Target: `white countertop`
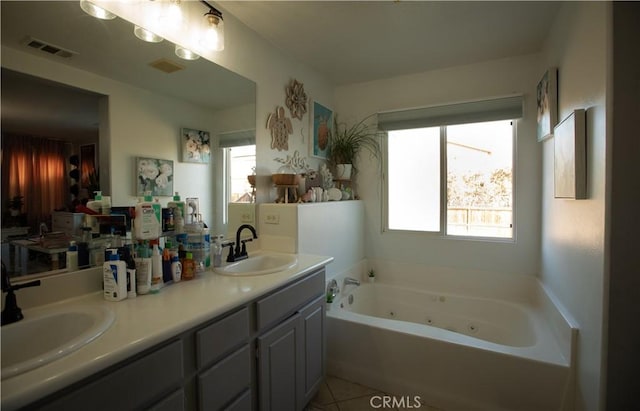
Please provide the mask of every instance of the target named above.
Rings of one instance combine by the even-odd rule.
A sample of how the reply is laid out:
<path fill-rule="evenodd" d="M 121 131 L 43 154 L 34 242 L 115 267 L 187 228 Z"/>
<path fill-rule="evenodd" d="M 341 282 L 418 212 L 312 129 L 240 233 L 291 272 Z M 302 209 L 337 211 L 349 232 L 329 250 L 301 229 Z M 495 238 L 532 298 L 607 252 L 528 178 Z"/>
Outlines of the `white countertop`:
<path fill-rule="evenodd" d="M 292 269 L 267 275 L 236 277 L 219 275 L 209 271 L 202 273 L 193 280 L 165 286 L 159 293 L 140 296 L 118 302 L 105 301 L 101 291 L 23 311 L 25 318 L 55 307 L 68 307 L 92 305 L 105 305 L 113 310 L 116 318 L 110 328 L 95 340 L 83 347 L 53 362 L 1 382 L 1 406 L 3 411 L 19 408 L 93 374 L 103 369 L 153 346 L 269 292 L 296 278 L 301 277 L 331 262 L 334 258 L 309 255 L 298 255 L 298 262 Z"/>

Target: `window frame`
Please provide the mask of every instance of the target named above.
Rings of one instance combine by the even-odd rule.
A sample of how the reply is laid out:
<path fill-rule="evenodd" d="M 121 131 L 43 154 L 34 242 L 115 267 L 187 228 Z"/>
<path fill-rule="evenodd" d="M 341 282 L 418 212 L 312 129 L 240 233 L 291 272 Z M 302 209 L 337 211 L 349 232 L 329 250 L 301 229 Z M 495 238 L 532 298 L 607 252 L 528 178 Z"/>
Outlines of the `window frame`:
<path fill-rule="evenodd" d="M 438 126 L 440 133 L 440 206 L 439 231 L 430 231 L 395 229 L 389 228 L 389 182 L 387 177 L 389 169 L 388 153 L 389 147 L 389 140 L 388 131 L 382 131 L 382 161 L 383 165 L 382 174 L 383 187 L 381 199 L 382 219 L 382 233 L 405 233 L 434 238 L 469 241 L 508 243 L 515 243 L 517 230 L 517 160 L 517 139 L 518 119 L 506 120 L 511 122 L 512 137 L 512 185 L 511 189 L 512 207 L 511 237 L 472 236 L 468 235 L 455 235 L 447 233 L 447 207 L 448 203 L 447 192 L 447 127 L 457 124 L 450 124 Z M 492 122 L 496 120 L 488 120 L 486 121 L 475 121 L 474 123 Z"/>

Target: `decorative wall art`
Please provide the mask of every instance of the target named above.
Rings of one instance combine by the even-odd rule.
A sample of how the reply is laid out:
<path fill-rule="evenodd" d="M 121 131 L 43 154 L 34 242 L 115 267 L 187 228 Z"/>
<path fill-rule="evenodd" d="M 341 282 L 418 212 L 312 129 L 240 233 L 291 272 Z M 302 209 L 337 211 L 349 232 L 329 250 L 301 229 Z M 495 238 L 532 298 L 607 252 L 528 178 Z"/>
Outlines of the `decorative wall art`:
<path fill-rule="evenodd" d="M 207 164 L 209 163 L 211 155 L 211 150 L 210 135 L 208 131 L 204 131 L 187 128 L 182 128 L 180 138 L 182 162 L 200 163 Z"/>
<path fill-rule="evenodd" d="M 285 116 L 285 111 L 283 107 L 279 106 L 276 109 L 275 113 L 271 113 L 268 117 L 267 122 L 267 128 L 270 130 L 272 139 L 271 142 L 271 149 L 276 149 L 279 151 L 288 150 L 288 136 L 293 133 L 293 129 L 291 120 Z"/>
<path fill-rule="evenodd" d="M 316 101 L 314 101 L 311 106 L 312 107 L 311 116 L 310 115 L 311 121 L 312 137 L 310 143 L 310 156 L 323 159 L 328 159 L 328 152 L 329 140 L 333 123 L 333 118 L 334 114 L 332 110 L 321 104 Z"/>
<path fill-rule="evenodd" d="M 173 172 L 174 169 L 172 160 L 166 160 L 143 157 L 135 157 L 136 183 L 136 196 L 144 196 L 145 192 L 150 191 L 152 196 L 169 196 L 173 195 L 173 181 L 174 177 Z"/>
<path fill-rule="evenodd" d="M 565 198 L 586 199 L 586 128 L 585 111 L 582 109 L 577 109 L 554 128 L 554 192 L 555 198 Z"/>
<path fill-rule="evenodd" d="M 307 103 L 308 99 L 306 94 L 304 90 L 304 85 L 296 80 L 294 79 L 286 89 L 286 105 L 290 110 L 292 118 L 296 118 L 302 120 L 303 116 L 307 111 Z"/>
<path fill-rule="evenodd" d="M 553 129 L 557 123 L 557 106 L 558 88 L 557 84 L 558 72 L 557 68 L 550 68 L 545 73 L 537 86 L 537 140 L 540 142 L 552 136 L 553 136 Z"/>

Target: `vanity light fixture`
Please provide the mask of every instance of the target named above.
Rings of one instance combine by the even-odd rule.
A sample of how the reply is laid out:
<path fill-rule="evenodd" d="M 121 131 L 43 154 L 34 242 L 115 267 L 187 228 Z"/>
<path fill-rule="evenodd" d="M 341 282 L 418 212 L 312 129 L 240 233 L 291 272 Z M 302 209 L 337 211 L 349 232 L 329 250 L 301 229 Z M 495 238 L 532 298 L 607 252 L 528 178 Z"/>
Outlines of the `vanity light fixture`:
<path fill-rule="evenodd" d="M 116 15 L 102 8 L 97 6 L 89 0 L 80 0 L 80 6 L 83 11 L 90 15 L 99 19 L 106 20 L 112 20 L 116 18 Z"/>
<path fill-rule="evenodd" d="M 204 14 L 206 21 L 204 31 L 200 41 L 200 46 L 207 50 L 220 51 L 224 49 L 224 24 L 222 14 L 219 10 L 202 0 L 202 3 L 206 5 L 210 10 Z"/>
<path fill-rule="evenodd" d="M 200 56 L 192 51 L 177 44 L 175 46 L 175 54 L 179 57 L 185 60 L 197 60 Z"/>
<path fill-rule="evenodd" d="M 163 38 L 148 30 L 140 26 L 136 25 L 135 25 L 134 29 L 134 33 L 136 37 L 144 41 L 152 43 L 158 43 L 163 41 Z"/>

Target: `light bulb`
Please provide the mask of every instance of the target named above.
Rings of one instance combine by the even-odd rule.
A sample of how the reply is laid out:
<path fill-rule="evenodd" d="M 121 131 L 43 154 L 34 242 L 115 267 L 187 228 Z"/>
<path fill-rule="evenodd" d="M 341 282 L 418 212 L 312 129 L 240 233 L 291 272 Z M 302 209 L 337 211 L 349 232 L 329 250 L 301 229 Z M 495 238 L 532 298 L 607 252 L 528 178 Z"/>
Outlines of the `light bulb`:
<path fill-rule="evenodd" d="M 182 10 L 180 4 L 180 0 L 172 0 L 168 7 L 167 11 L 165 16 L 167 24 L 173 27 L 179 27 L 182 22 Z"/>
<path fill-rule="evenodd" d="M 200 56 L 190 50 L 176 44 L 175 49 L 175 54 L 179 57 L 186 60 L 197 60 Z"/>
<path fill-rule="evenodd" d="M 221 16 L 218 16 L 211 13 L 206 13 L 207 22 L 207 26 L 200 40 L 200 46 L 205 49 L 210 50 L 219 51 L 224 49 L 224 35 L 223 28 L 224 24 Z"/>
<path fill-rule="evenodd" d="M 140 26 L 135 25 L 134 32 L 135 36 L 140 39 L 147 42 L 156 43 L 163 41 L 163 38 L 144 28 Z"/>
<path fill-rule="evenodd" d="M 80 0 L 80 5 L 81 9 L 91 16 L 104 20 L 111 20 L 116 18 L 117 16 L 100 7 L 97 6 L 88 0 Z"/>

